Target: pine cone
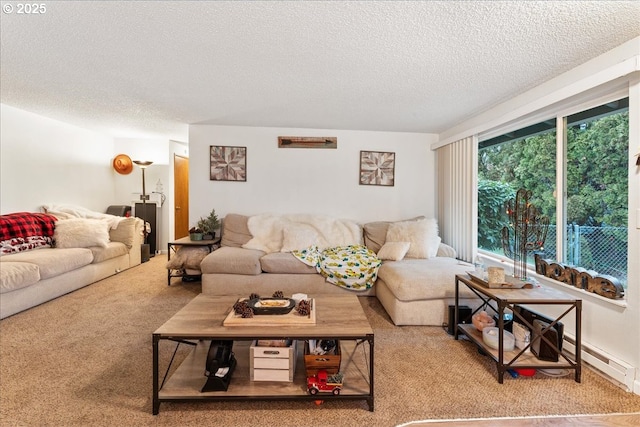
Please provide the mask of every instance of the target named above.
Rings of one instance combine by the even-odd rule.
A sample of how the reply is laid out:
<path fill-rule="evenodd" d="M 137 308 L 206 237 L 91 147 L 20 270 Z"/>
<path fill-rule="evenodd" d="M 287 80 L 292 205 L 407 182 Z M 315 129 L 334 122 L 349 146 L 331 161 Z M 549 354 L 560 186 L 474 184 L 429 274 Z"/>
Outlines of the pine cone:
<path fill-rule="evenodd" d="M 243 311 L 241 314 L 241 317 L 244 318 L 253 318 L 254 314 L 252 309 L 251 308 L 247 306 Z"/>
<path fill-rule="evenodd" d="M 240 315 L 246 310 L 244 309 L 250 309 L 247 302 L 243 300 L 244 301 L 238 301 L 235 303 L 233 307 L 235 314 Z"/>
<path fill-rule="evenodd" d="M 259 299 L 260 297 L 260 295 L 256 293 L 251 293 L 249 297 L 249 300 L 255 299 Z"/>
<path fill-rule="evenodd" d="M 297 306 L 296 309 L 299 315 L 306 316 L 310 314 L 311 310 L 311 306 L 309 300 L 300 300 L 300 301 Z"/>
<path fill-rule="evenodd" d="M 284 298 L 284 294 L 283 291 L 275 291 L 273 295 L 273 298 Z"/>

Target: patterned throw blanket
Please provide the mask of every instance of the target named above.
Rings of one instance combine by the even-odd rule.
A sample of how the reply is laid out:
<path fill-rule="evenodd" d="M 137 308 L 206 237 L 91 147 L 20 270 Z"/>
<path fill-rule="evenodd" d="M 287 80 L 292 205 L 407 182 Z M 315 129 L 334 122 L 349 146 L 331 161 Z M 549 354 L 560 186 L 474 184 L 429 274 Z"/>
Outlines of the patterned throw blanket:
<path fill-rule="evenodd" d="M 312 246 L 305 249 L 292 251 L 293 255 L 302 262 L 315 268 L 328 282 L 344 288 L 356 291 L 364 291 L 371 288 L 376 280 L 381 261 L 374 252 L 362 245 L 349 245 L 329 248 L 321 251 L 317 246 Z"/>
<path fill-rule="evenodd" d="M 8 254 L 43 247 L 48 247 L 51 245 L 54 232 L 56 217 L 47 214 L 39 213 L 19 212 L 0 216 L 0 254 Z"/>

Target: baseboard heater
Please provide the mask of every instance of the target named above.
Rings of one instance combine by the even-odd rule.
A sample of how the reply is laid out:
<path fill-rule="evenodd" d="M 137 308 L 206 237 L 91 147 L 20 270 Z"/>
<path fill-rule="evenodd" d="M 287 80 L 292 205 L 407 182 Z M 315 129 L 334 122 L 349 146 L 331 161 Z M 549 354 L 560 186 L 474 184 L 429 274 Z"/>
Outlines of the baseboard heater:
<path fill-rule="evenodd" d="M 617 360 L 612 356 L 600 349 L 597 349 L 587 344 L 582 343 L 582 361 L 611 381 L 627 391 L 634 391 L 635 372 L 634 368 L 627 363 Z M 575 338 L 565 333 L 564 337 L 565 351 L 575 357 Z"/>

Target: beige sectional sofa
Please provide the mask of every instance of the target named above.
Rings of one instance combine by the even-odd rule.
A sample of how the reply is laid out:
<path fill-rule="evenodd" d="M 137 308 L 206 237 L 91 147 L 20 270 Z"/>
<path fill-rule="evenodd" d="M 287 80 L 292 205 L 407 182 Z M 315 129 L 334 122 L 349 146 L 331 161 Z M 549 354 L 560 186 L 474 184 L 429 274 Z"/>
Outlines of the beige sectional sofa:
<path fill-rule="evenodd" d="M 73 242 L 67 238 L 67 244 L 63 248 L 44 246 L 13 253 L 3 254 L 0 258 L 0 318 L 4 318 L 48 301 L 137 265 L 141 264 L 141 252 L 143 221 L 137 218 L 122 218 L 116 228 L 104 230 L 103 234 L 109 232 L 107 237 L 101 236 L 100 245 L 90 246 L 92 236 L 84 235 L 78 245 L 87 247 L 73 247 Z"/>
<path fill-rule="evenodd" d="M 359 296 L 376 296 L 396 325 L 430 325 L 439 326 L 447 322 L 448 306 L 453 304 L 455 288 L 454 281 L 455 274 L 463 274 L 471 269 L 470 265 L 456 259 L 455 250 L 448 245 L 440 243 L 439 237 L 435 243 L 437 251 L 427 258 L 410 258 L 411 252 L 398 261 L 384 259 L 378 271 L 377 279 L 373 287 L 365 291 L 352 291 L 328 283 L 315 269 L 301 262 L 289 252 L 268 252 L 261 250 L 243 248 L 253 237 L 248 225 L 249 216 L 229 213 L 222 222 L 221 247 L 205 257 L 201 264 L 203 293 L 215 295 L 248 295 L 254 292 L 266 297 L 279 289 L 287 295 L 300 292 L 310 295 L 339 294 L 355 294 Z M 392 224 L 403 224 L 409 221 L 395 222 L 372 222 L 361 226 L 363 243 L 374 252 L 379 254 L 387 239 L 389 228 Z M 460 304 L 477 307 L 479 301 L 463 286 Z"/>

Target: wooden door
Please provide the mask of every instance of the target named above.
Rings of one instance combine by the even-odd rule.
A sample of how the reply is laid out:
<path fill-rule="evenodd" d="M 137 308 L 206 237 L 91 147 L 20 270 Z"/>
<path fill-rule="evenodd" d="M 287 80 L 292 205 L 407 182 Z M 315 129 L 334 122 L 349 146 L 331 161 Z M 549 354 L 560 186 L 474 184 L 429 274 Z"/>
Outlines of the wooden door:
<path fill-rule="evenodd" d="M 189 159 L 178 155 L 174 155 L 174 238 L 177 239 L 187 236 L 189 228 Z"/>

